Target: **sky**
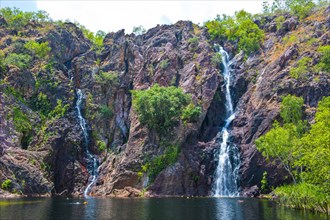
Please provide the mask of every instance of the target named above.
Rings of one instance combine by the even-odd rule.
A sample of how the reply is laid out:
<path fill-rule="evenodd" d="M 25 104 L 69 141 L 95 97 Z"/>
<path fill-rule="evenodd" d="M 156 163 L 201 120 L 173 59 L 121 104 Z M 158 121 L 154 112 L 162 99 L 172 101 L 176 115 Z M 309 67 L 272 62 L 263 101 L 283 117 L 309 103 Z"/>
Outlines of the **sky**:
<path fill-rule="evenodd" d="M 225 14 L 232 15 L 236 11 L 243 9 L 249 12 L 254 13 L 261 12 L 261 8 L 262 0 L 256 0 L 252 1 L 246 0 L 237 0 L 189 1 L 177 1 L 173 0 L 167 1 L 146 1 L 138 0 L 132 1 L 124 0 L 120 1 L 110 0 L 105 0 L 91 1 L 85 0 L 81 1 L 47 0 L 32 1 L 26 0 L 0 0 L 0 7 L 17 7 L 24 11 L 32 11 L 43 10 L 47 11 L 54 20 L 69 20 L 73 22 L 78 22 L 94 32 L 101 30 L 106 32 L 117 31 L 124 28 L 126 33 L 131 33 L 134 26 L 142 25 L 146 29 L 154 27 L 158 24 L 173 24 L 180 20 L 190 20 L 197 24 L 202 24 L 206 21 L 215 18 L 217 14 Z"/>

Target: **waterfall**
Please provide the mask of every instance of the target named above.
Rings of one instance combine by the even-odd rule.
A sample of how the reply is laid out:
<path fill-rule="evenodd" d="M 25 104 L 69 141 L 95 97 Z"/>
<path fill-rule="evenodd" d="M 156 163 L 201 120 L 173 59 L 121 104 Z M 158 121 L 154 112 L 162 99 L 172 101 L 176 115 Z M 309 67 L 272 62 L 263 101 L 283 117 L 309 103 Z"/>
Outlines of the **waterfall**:
<path fill-rule="evenodd" d="M 227 53 L 223 48 L 218 46 L 218 53 L 220 53 L 222 58 L 223 70 L 223 74 L 225 82 L 225 96 L 226 100 L 225 104 L 226 108 L 226 117 L 225 124 L 217 136 L 217 142 L 220 146 L 220 149 L 218 157 L 218 163 L 216 171 L 216 181 L 213 188 L 214 196 L 238 196 L 238 185 L 237 187 L 239 177 L 238 173 L 240 164 L 239 152 L 237 146 L 229 142 L 230 133 L 229 128 L 230 123 L 234 120 L 235 116 L 232 100 L 230 92 L 230 81 L 231 75 L 229 57 Z"/>
<path fill-rule="evenodd" d="M 85 118 L 82 116 L 81 107 L 83 100 L 83 93 L 81 89 L 77 89 L 77 98 L 76 107 L 80 126 L 83 132 L 84 139 L 83 146 L 87 163 L 87 168 L 88 172 L 92 177 L 92 179 L 84 191 L 84 197 L 88 198 L 88 194 L 91 187 L 95 182 L 97 177 L 98 162 L 96 158 L 93 154 L 90 153 L 88 146 L 89 144 L 88 135 Z"/>

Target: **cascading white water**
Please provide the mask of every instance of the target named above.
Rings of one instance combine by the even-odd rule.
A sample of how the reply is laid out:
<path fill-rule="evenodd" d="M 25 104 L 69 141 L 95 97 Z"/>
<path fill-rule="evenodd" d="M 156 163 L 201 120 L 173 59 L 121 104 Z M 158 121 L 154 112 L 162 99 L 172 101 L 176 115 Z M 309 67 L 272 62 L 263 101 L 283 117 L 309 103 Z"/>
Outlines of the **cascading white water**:
<path fill-rule="evenodd" d="M 84 197 L 88 198 L 88 194 L 91 186 L 95 183 L 97 176 L 98 162 L 96 158 L 93 154 L 91 154 L 88 148 L 88 142 L 89 144 L 88 135 L 86 124 L 86 121 L 82 115 L 81 108 L 82 103 L 83 99 L 83 94 L 81 89 L 77 89 L 77 99 L 76 106 L 79 122 L 80 125 L 83 132 L 84 137 L 84 141 L 83 145 L 87 162 L 87 169 L 89 173 L 92 177 L 92 179 L 84 191 Z"/>
<path fill-rule="evenodd" d="M 218 47 L 219 49 L 218 53 L 220 53 L 222 58 L 223 70 L 223 75 L 225 80 L 226 116 L 226 120 L 224 126 L 218 134 L 217 142 L 220 144 L 220 149 L 218 157 L 218 165 L 216 171 L 216 180 L 213 191 L 215 196 L 239 196 L 237 184 L 239 176 L 238 174 L 240 163 L 239 153 L 237 147 L 233 144 L 228 141 L 230 134 L 228 130 L 230 123 L 234 120 L 235 116 L 232 100 L 230 92 L 230 68 L 229 57 L 226 51 L 222 47 Z"/>

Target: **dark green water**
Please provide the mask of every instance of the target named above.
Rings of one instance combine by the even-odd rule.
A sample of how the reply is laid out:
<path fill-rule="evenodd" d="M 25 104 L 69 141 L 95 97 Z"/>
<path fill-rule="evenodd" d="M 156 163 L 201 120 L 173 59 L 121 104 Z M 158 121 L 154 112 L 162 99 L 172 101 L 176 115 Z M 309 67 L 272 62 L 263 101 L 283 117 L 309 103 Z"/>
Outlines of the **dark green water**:
<path fill-rule="evenodd" d="M 270 201 L 247 198 L 193 198 L 189 199 L 183 198 L 160 198 L 138 199 L 117 199 L 101 198 L 79 199 L 51 198 L 28 198 L 24 199 L 0 199 L 0 219 L 90 219 L 141 220 L 139 219 L 154 220 L 177 220 L 199 220 L 208 219 L 213 220 L 217 219 L 230 220 L 238 220 L 279 219 L 290 220 L 313 219 L 327 219 L 326 215 L 319 215 L 309 212 L 290 209 L 279 206 Z M 89 203 L 86 205 L 82 204 L 85 200 Z"/>

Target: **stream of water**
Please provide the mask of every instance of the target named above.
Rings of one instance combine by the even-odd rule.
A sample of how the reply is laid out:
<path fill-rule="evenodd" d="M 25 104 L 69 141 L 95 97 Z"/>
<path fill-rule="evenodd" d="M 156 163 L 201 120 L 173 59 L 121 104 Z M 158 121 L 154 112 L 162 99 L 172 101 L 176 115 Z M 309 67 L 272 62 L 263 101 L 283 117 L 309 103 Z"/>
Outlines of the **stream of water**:
<path fill-rule="evenodd" d="M 96 181 L 97 177 L 98 162 L 96 157 L 90 152 L 88 147 L 89 145 L 88 133 L 86 125 L 86 121 L 82 114 L 81 108 L 83 101 L 83 93 L 81 89 L 77 89 L 77 99 L 76 106 L 79 123 L 81 128 L 83 132 L 84 139 L 83 146 L 84 148 L 87 165 L 87 169 L 92 178 L 84 191 L 84 197 L 87 198 L 91 187 L 93 186 Z"/>
<path fill-rule="evenodd" d="M 232 99 L 230 91 L 230 80 L 231 78 L 230 63 L 228 54 L 222 47 L 218 46 L 218 53 L 221 54 L 223 69 L 223 75 L 225 82 L 225 96 L 226 100 L 225 104 L 226 108 L 226 117 L 225 124 L 217 136 L 217 141 L 220 146 L 220 149 L 218 157 L 218 165 L 216 171 L 216 179 L 213 191 L 215 196 L 238 196 L 238 181 L 239 177 L 238 173 L 240 164 L 240 160 L 239 153 L 237 147 L 233 144 L 229 142 L 230 133 L 229 128 L 230 124 L 235 118 Z"/>

